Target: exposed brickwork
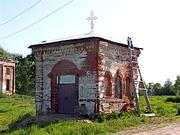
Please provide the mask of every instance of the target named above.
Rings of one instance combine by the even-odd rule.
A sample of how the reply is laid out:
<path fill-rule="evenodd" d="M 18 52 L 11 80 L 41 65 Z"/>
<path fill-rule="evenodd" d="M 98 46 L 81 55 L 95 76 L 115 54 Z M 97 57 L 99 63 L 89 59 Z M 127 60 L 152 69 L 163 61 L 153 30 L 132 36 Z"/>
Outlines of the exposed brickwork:
<path fill-rule="evenodd" d="M 114 111 L 121 111 L 119 110 L 127 111 L 130 105 L 130 102 L 133 102 L 132 92 L 130 91 L 131 83 L 129 77 L 129 58 L 128 49 L 126 45 L 121 44 L 102 39 L 102 38 L 91 37 L 91 38 L 80 39 L 63 41 L 51 43 L 46 43 L 38 45 L 31 46 L 31 47 L 36 59 L 36 106 L 37 114 L 52 112 L 57 113 L 58 108 L 57 83 L 57 75 L 63 75 L 74 74 L 76 77 L 75 81 L 76 87 L 76 96 L 77 101 L 74 107 L 76 113 L 80 113 L 84 112 L 89 114 L 102 112 L 107 113 Z M 116 81 L 119 76 L 121 83 L 120 87 L 120 92 L 121 96 L 119 95 L 120 98 L 116 98 L 115 94 Z M 140 49 L 136 49 L 134 52 L 135 57 L 134 59 L 136 62 L 140 53 Z M 133 72 L 136 74 L 135 78 L 136 80 L 138 76 L 136 70 Z"/>
<path fill-rule="evenodd" d="M 10 95 L 14 94 L 15 92 L 15 63 L 10 61 L 0 61 L 0 92 L 9 94 Z"/>
<path fill-rule="evenodd" d="M 128 48 L 126 47 L 119 46 L 106 42 L 101 41 L 99 45 L 99 63 L 98 67 L 99 74 L 98 72 L 99 78 L 99 92 L 101 96 L 100 97 L 100 110 L 101 112 L 110 113 L 113 111 L 120 111 L 122 108 L 124 112 L 125 111 L 123 107 L 126 106 L 126 109 L 130 107 L 130 102 L 133 102 L 133 96 L 132 98 L 133 93 L 130 90 L 131 84 L 129 76 L 130 72 L 129 63 L 129 57 Z M 121 96 L 123 97 L 119 99 L 115 97 L 115 85 L 117 76 L 119 76 L 121 80 L 121 85 L 120 98 Z M 111 77 L 109 81 L 110 83 L 111 81 L 111 87 L 109 91 L 112 91 L 112 96 L 110 97 L 106 96 L 106 93 L 108 90 L 106 83 L 107 80 L 105 76 L 106 76 L 107 71 L 108 73 L 110 72 L 111 73 Z M 138 55 L 139 57 L 140 51 L 136 50 L 132 53 L 134 53 L 134 61 L 137 61 Z M 137 71 L 137 70 L 134 70 L 136 80 L 138 76 Z M 134 65 L 134 67 L 136 66 L 138 65 Z"/>

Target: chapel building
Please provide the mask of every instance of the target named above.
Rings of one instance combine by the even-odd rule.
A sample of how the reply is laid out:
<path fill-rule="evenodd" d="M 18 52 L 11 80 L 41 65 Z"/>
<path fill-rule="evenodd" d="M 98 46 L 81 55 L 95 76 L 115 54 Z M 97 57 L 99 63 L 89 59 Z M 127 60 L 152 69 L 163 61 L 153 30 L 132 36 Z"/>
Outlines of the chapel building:
<path fill-rule="evenodd" d="M 127 111 L 134 107 L 134 102 L 133 91 L 131 91 L 131 85 L 129 59 L 128 45 L 116 42 L 93 33 L 90 33 L 82 35 L 58 40 L 50 42 L 42 42 L 42 43 L 29 46 L 32 50 L 35 57 L 36 73 L 36 108 L 37 114 L 57 113 L 64 114 L 81 114 L 110 113 L 114 111 Z M 134 47 L 133 54 L 134 56 L 133 61 L 137 61 L 142 48 Z M 138 76 L 137 68 L 133 68 L 134 70 L 134 79 L 137 80 Z M 132 66 L 137 67 L 137 63 Z"/>

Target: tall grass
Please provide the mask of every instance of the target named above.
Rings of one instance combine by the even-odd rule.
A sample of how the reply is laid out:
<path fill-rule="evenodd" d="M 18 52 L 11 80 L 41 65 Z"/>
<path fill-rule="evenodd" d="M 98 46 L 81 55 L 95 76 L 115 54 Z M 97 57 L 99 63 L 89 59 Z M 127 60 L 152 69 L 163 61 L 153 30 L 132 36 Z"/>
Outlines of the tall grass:
<path fill-rule="evenodd" d="M 8 133 L 14 135 L 18 134 L 39 135 L 81 135 L 104 135 L 111 132 L 117 132 L 121 130 L 126 129 L 129 127 L 135 126 L 147 123 L 150 122 L 146 119 L 148 118 L 133 117 L 135 116 L 124 119 L 121 119 L 107 120 L 102 123 L 95 122 L 93 123 L 85 123 L 82 121 L 64 121 L 48 124 L 47 124 L 44 126 L 40 126 L 36 124 L 29 126 L 28 128 L 22 129 L 17 130 L 13 132 Z"/>
<path fill-rule="evenodd" d="M 180 104 L 175 102 L 166 102 L 166 100 L 171 96 L 150 96 L 149 98 L 151 106 L 153 111 L 156 115 L 157 116 L 175 116 L 178 112 L 178 108 L 176 107 L 180 105 Z M 141 111 L 142 113 L 146 113 L 147 111 L 146 104 L 144 98 L 145 97 L 140 97 L 140 103 Z"/>
<path fill-rule="evenodd" d="M 128 129 L 129 127 L 133 127 L 150 124 L 158 124 L 166 122 L 174 121 L 180 117 L 176 116 L 178 112 L 177 106 L 180 104 L 179 103 L 165 102 L 168 97 L 153 96 L 149 97 L 151 105 L 153 110 L 156 114 L 156 117 L 149 118 L 141 116 L 142 117 L 137 117 L 133 114 L 113 113 L 112 115 L 106 116 L 98 116 L 94 119 L 93 123 L 86 123 L 83 121 L 78 120 L 70 121 L 60 121 L 52 123 L 48 123 L 44 125 L 32 124 L 27 127 L 22 129 L 12 130 L 8 130 L 3 134 L 18 135 L 27 135 L 25 134 L 32 135 L 104 135 L 108 133 L 117 132 L 121 130 Z M 12 125 L 13 121 L 18 121 L 18 118 L 20 118 L 26 114 L 36 115 L 35 114 L 34 99 L 31 97 L 20 95 L 8 96 L 4 95 L 0 95 L 0 130 L 8 129 L 8 125 Z M 146 104 L 143 97 L 140 97 L 140 105 L 142 114 L 147 112 Z"/>
<path fill-rule="evenodd" d="M 0 94 L 0 131 L 3 130 L 8 129 L 8 127 L 12 122 L 17 120 L 19 117 L 24 115 L 27 114 L 35 115 L 35 111 L 34 98 L 33 98 L 29 96 L 20 95 L 16 94 L 11 96 L 2 94 Z"/>
<path fill-rule="evenodd" d="M 81 121 L 61 121 L 54 123 L 50 123 L 43 126 L 40 126 L 36 124 L 31 125 L 28 127 L 23 129 L 19 129 L 8 133 L 6 134 L 15 135 L 22 135 L 26 134 L 31 135 L 105 135 L 108 133 L 114 133 L 123 130 L 125 130 L 131 127 L 143 126 L 151 124 L 157 124 L 164 123 L 176 120 L 172 118 L 171 119 L 167 118 L 155 117 L 154 118 L 140 117 L 131 116 L 124 119 L 105 120 L 104 122 L 100 123 L 96 122 L 92 123 L 85 123 Z"/>

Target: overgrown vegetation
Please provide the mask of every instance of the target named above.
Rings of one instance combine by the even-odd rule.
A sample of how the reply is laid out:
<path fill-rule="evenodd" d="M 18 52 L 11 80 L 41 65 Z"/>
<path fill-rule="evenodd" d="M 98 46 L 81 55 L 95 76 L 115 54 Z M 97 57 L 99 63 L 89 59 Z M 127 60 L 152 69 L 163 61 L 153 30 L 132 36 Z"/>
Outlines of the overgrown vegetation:
<path fill-rule="evenodd" d="M 172 102 L 166 102 L 168 98 L 169 100 L 170 96 L 151 96 L 149 97 L 152 108 L 152 109 L 156 115 L 157 116 L 173 116 L 177 115 L 178 111 L 178 107 L 180 104 L 180 103 Z M 147 112 L 146 103 L 144 99 L 144 97 L 140 97 L 140 103 L 141 111 L 142 113 L 146 113 Z M 171 97 L 176 98 L 176 97 L 171 96 Z"/>
<path fill-rule="evenodd" d="M 66 121 L 62 121 L 51 123 L 47 123 L 43 125 L 33 124 L 31 123 L 28 127 L 21 129 L 14 130 L 15 125 L 17 125 L 20 121 L 26 117 L 34 116 L 35 114 L 34 99 L 29 96 L 20 95 L 16 94 L 13 96 L 2 95 L 1 93 L 0 98 L 0 134 L 8 134 L 17 135 L 26 134 L 35 135 L 33 134 L 40 135 L 49 134 L 49 135 L 53 134 L 64 135 L 93 135 L 97 134 L 100 135 L 104 135 L 111 132 L 117 132 L 121 130 L 124 130 L 130 127 L 139 126 L 143 126 L 151 124 L 157 124 L 170 122 L 180 120 L 180 117 L 177 115 L 180 113 L 180 109 L 178 107 L 180 104 L 173 102 L 165 102 L 170 97 L 166 96 L 154 96 L 150 97 L 150 101 L 152 105 L 153 110 L 156 114 L 156 117 L 149 118 L 142 116 L 138 117 L 133 113 L 113 113 L 110 115 L 97 115 L 93 117 L 93 123 L 86 123 L 82 120 Z M 147 111 L 144 99 L 140 96 L 141 112 L 144 113 Z M 4 133 L 1 131 L 7 129 Z M 171 96 L 175 99 L 176 97 Z"/>
<path fill-rule="evenodd" d="M 125 112 L 127 113 L 121 112 L 112 112 L 112 114 L 98 114 L 93 117 L 92 120 L 96 122 L 101 123 L 108 120 L 122 119 L 126 119 L 132 117 L 136 117 L 136 116 L 135 112 Z"/>

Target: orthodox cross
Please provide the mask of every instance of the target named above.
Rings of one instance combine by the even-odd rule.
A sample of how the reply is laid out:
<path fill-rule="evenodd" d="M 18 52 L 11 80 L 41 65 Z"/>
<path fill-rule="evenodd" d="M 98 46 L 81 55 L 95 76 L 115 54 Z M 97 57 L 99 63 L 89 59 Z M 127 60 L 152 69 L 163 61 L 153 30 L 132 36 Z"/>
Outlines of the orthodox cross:
<path fill-rule="evenodd" d="M 93 11 L 91 11 L 90 15 L 91 16 L 87 18 L 88 21 L 92 21 L 90 22 L 91 32 L 95 31 L 94 30 L 94 20 L 98 19 L 97 18 L 96 15 L 95 17 Z"/>

